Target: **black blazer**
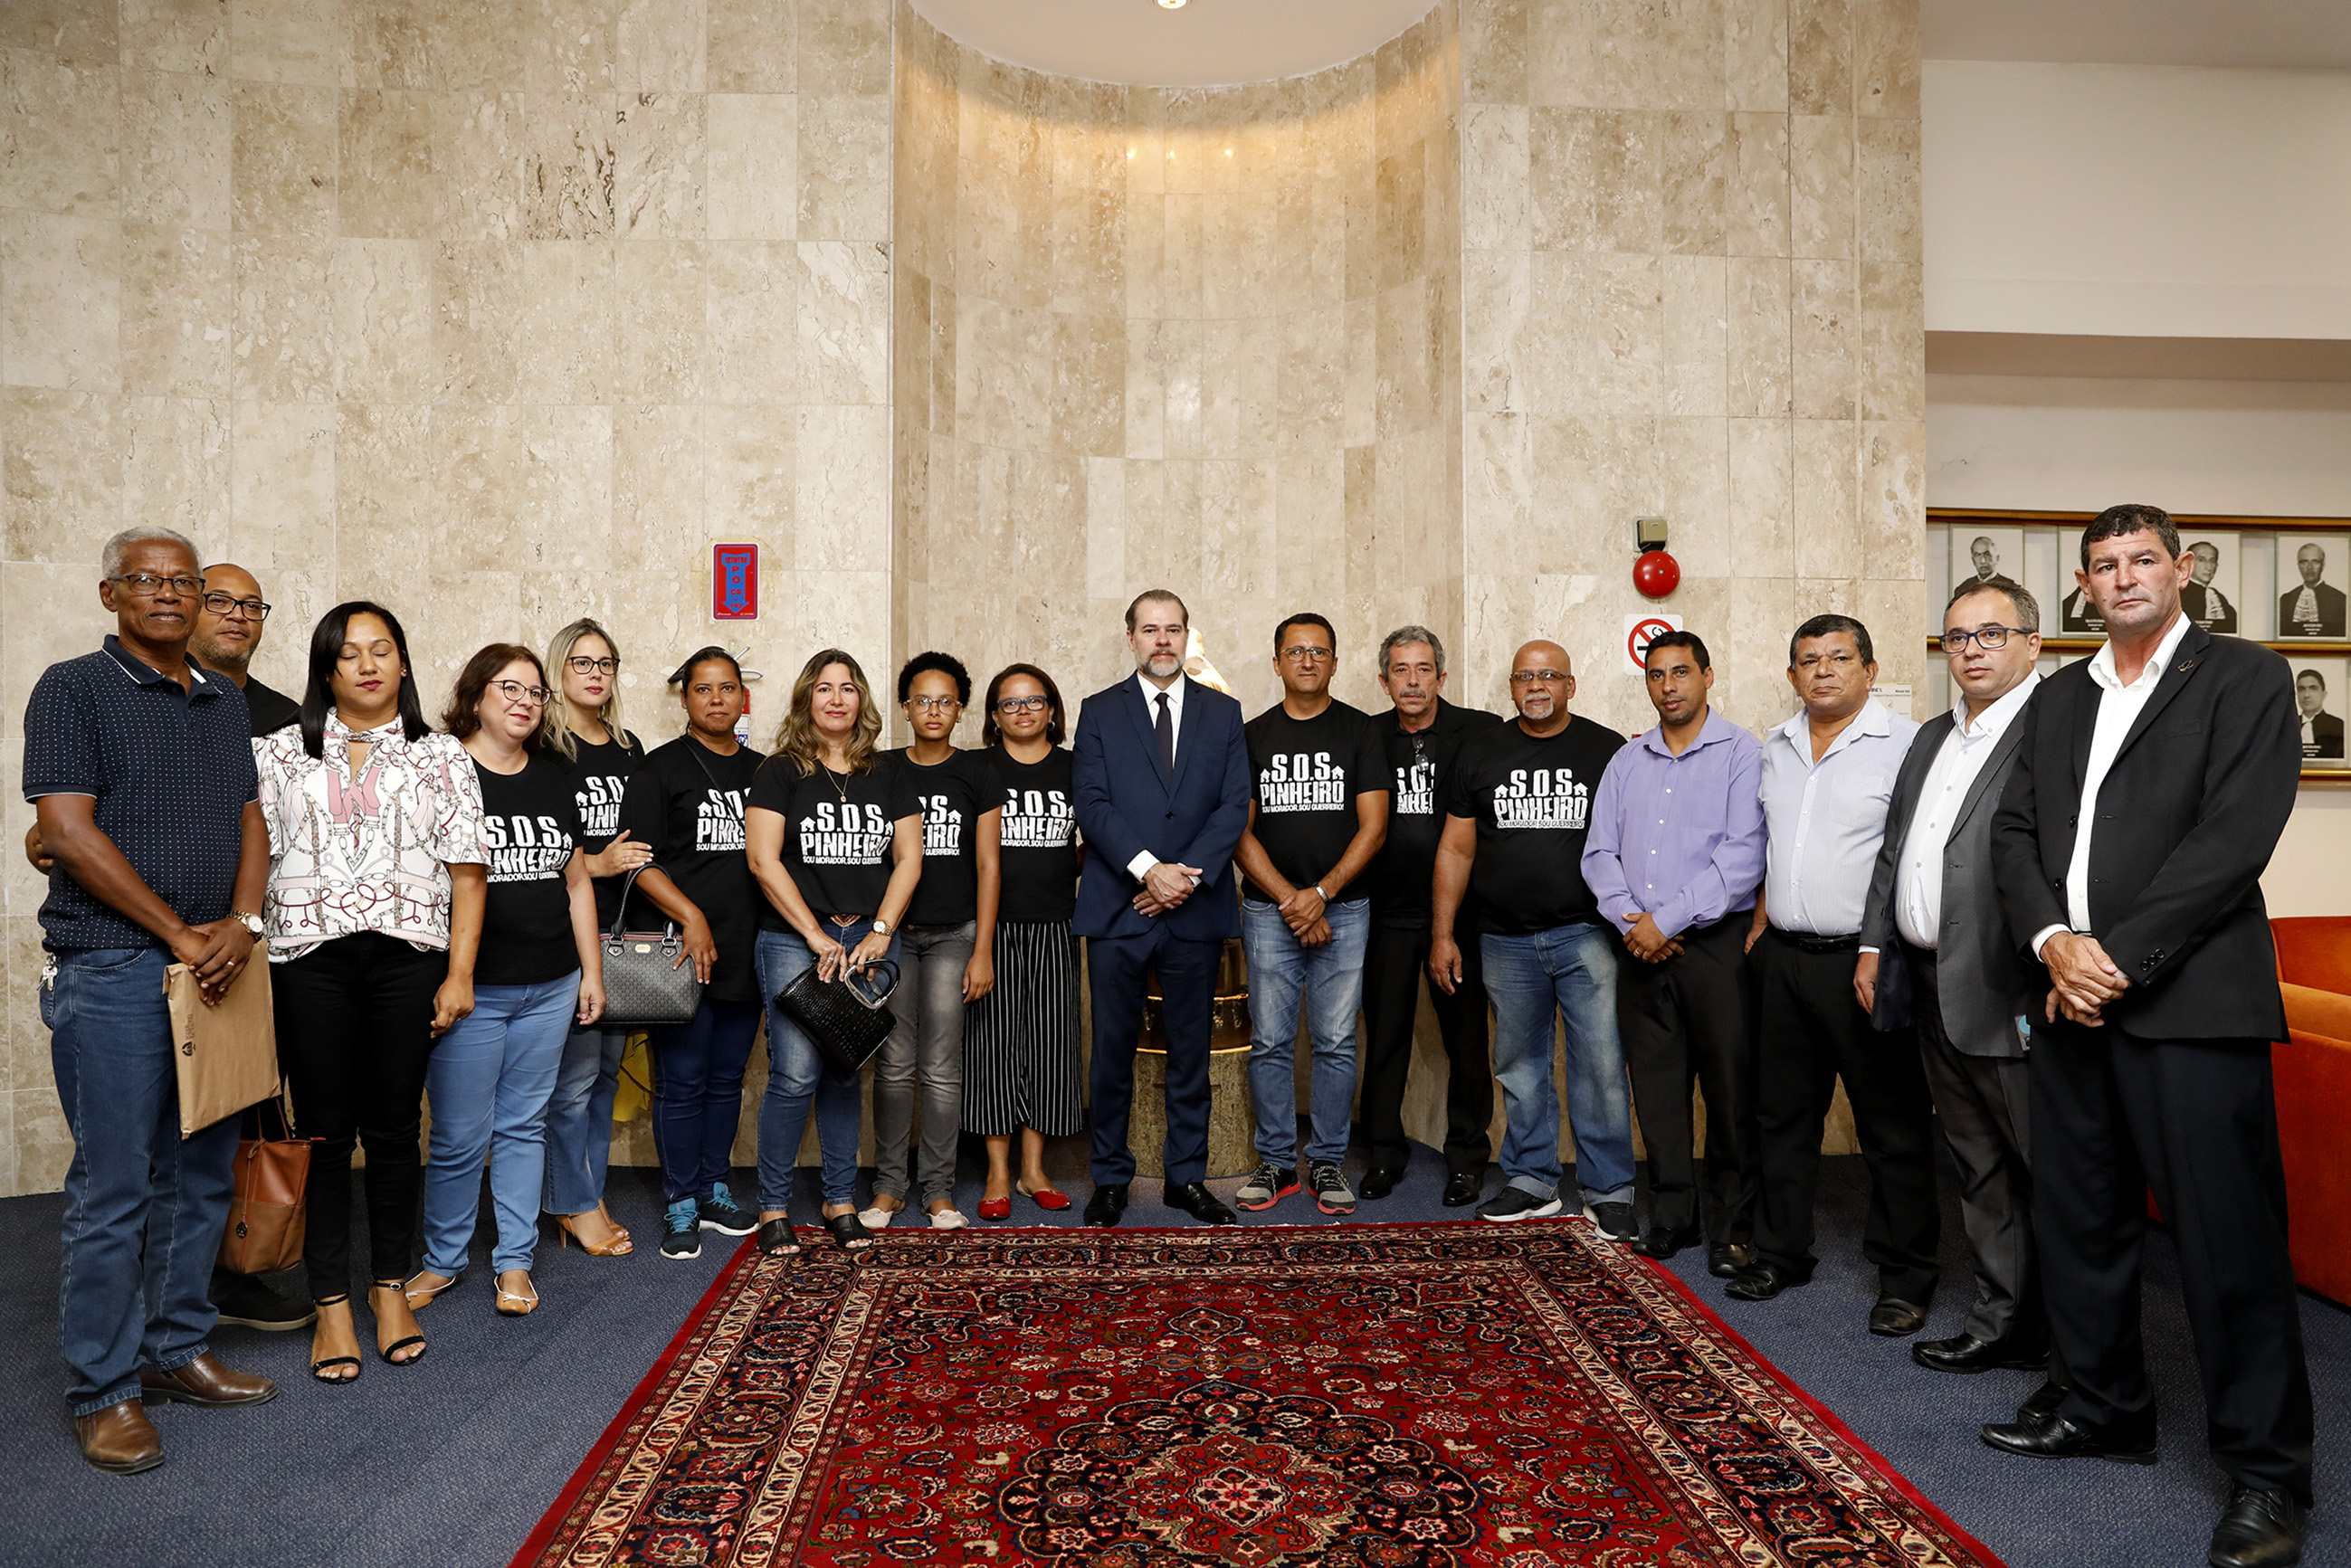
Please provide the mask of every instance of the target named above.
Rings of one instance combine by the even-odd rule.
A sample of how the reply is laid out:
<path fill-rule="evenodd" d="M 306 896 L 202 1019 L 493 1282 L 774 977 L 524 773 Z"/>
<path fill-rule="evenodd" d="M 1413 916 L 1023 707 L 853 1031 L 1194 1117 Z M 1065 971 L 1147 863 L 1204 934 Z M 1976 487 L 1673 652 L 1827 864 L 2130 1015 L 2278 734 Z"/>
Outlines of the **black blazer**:
<path fill-rule="evenodd" d="M 2317 637 L 2335 639 L 2344 638 L 2346 631 L 2346 596 L 2343 591 L 2323 583 L 2313 586 L 2319 622 Z M 2298 584 L 2280 596 L 2278 617 L 2278 632 L 2282 638 L 2302 636 L 2298 631 L 2289 631 L 2290 618 L 2302 591 L 2302 585 Z"/>
<path fill-rule="evenodd" d="M 2259 881 L 2293 809 L 2301 763 L 2298 724 L 2287 661 L 2262 646 L 2190 626 L 2103 782 L 2088 868 L 2091 931 L 2132 985 L 2105 1015 L 2143 1038 L 2283 1040 L 2286 1027 L 2272 939 Z M 2045 679 L 2016 722 L 2024 734 L 1993 825 L 1994 875 L 2011 934 L 2028 951 L 2033 935 L 2051 925 L 2070 926 L 2064 893 L 2101 689 L 2085 659 Z"/>

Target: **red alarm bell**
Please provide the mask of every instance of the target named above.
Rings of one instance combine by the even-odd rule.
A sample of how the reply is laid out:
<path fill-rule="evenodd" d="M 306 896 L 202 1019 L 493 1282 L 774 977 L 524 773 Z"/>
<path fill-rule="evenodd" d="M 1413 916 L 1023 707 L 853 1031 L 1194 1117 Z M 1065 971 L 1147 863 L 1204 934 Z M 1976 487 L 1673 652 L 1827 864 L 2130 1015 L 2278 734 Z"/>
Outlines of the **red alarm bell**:
<path fill-rule="evenodd" d="M 1678 585 L 1681 577 L 1678 563 L 1666 549 L 1666 519 L 1659 517 L 1636 518 L 1636 543 L 1639 551 L 1633 572 L 1635 586 L 1644 595 L 1656 600 L 1668 596 Z"/>

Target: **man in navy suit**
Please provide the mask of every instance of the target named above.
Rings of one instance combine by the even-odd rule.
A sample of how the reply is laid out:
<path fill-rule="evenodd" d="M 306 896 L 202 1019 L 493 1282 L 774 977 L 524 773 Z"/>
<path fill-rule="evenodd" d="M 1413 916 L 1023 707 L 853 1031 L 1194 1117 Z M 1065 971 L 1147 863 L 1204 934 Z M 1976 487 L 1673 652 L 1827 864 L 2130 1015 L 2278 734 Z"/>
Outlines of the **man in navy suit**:
<path fill-rule="evenodd" d="M 1131 602 L 1124 620 L 1137 673 L 1083 703 L 1074 740 L 1073 779 L 1077 817 L 1087 851 L 1071 930 L 1086 938 L 1092 1011 L 1091 1094 L 1095 1193 L 1084 1215 L 1090 1226 L 1116 1226 L 1123 1212 L 1135 1164 L 1126 1144 L 1134 1055 L 1150 976 L 1158 977 L 1166 1050 L 1165 1169 L 1166 1203 L 1208 1224 L 1236 1224 L 1238 1216 L 1205 1187 L 1210 1094 L 1208 1060 L 1214 982 L 1223 942 L 1240 932 L 1231 861 L 1249 819 L 1251 784 L 1241 707 L 1233 698 L 1186 679 L 1182 668 L 1188 639 L 1188 612 L 1174 592 L 1152 589 Z"/>

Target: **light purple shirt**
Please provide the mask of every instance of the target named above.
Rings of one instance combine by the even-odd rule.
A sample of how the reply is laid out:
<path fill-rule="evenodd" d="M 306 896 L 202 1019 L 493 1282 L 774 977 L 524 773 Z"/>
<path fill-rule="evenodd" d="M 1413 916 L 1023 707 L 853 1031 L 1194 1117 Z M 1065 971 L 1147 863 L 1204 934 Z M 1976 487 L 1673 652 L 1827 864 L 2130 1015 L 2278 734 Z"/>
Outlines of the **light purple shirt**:
<path fill-rule="evenodd" d="M 1609 762 L 1594 795 L 1581 870 L 1604 915 L 1625 930 L 1646 911 L 1667 937 L 1715 922 L 1735 910 L 1751 907 L 1765 868 L 1765 828 L 1760 799 L 1761 747 L 1750 733 L 1710 710 L 1694 743 L 1676 758 L 1656 728 L 1620 749 Z"/>

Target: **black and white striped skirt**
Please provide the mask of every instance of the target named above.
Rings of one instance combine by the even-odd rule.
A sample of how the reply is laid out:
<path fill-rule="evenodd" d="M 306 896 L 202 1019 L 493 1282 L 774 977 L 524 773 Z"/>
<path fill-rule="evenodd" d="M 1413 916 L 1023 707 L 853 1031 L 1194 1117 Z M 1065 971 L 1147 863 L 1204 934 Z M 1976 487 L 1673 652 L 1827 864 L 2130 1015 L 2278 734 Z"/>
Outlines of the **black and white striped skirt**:
<path fill-rule="evenodd" d="M 1071 1135 L 1081 1130 L 1079 953 L 1068 923 L 999 923 L 995 944 L 996 984 L 990 992 L 968 1009 L 966 1019 L 963 1128 L 977 1134 L 1008 1135 L 1026 1126 L 1050 1136 Z"/>

